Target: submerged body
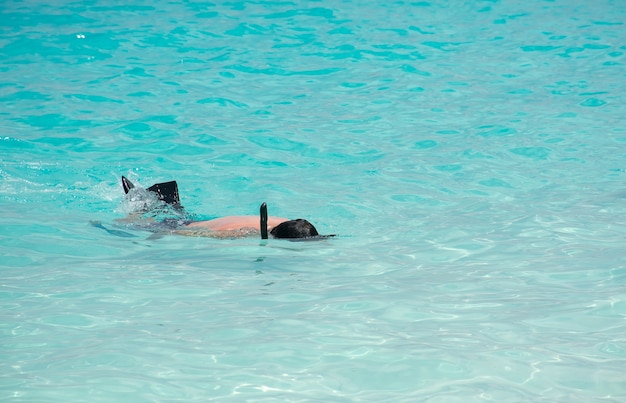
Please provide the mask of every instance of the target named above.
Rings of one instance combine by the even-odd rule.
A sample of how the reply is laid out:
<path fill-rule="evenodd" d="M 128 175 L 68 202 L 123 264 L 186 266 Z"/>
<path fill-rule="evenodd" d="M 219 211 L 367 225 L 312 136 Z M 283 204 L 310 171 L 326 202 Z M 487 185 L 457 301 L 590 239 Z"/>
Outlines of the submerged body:
<path fill-rule="evenodd" d="M 145 190 L 136 188 L 128 179 L 122 176 L 122 184 L 125 192 L 131 200 L 139 201 L 139 209 L 132 213 L 127 217 L 119 221 L 138 229 L 142 229 L 161 233 L 166 232 L 189 236 L 203 236 L 217 238 L 232 238 L 256 235 L 260 234 L 262 239 L 267 239 L 269 233 L 275 238 L 310 238 L 326 238 L 334 235 L 320 236 L 314 226 L 306 220 L 302 219 L 291 220 L 287 218 L 268 216 L 266 203 L 261 204 L 260 216 L 228 216 L 205 220 L 193 220 L 180 204 L 177 183 L 174 181 L 156 184 Z M 158 219 L 159 213 L 166 213 L 167 217 Z M 152 216 L 145 217 L 151 211 Z"/>

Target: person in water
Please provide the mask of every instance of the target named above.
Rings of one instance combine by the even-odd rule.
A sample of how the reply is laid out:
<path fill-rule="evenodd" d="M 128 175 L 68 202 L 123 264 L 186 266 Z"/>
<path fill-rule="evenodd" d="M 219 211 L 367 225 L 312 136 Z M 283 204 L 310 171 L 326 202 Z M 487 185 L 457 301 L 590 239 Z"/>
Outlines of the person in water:
<path fill-rule="evenodd" d="M 229 216 L 206 220 L 197 221 L 186 219 L 175 219 L 167 218 L 160 223 L 167 225 L 167 229 L 176 234 L 192 236 L 207 236 L 221 238 L 241 237 L 260 233 L 262 239 L 268 239 L 268 232 L 273 238 L 296 239 L 317 239 L 331 237 L 335 235 L 320 235 L 314 226 L 305 219 L 298 219 L 292 220 L 280 217 L 268 216 L 266 203 L 262 203 L 259 216 Z M 185 213 L 181 205 L 176 181 L 155 184 L 146 190 L 155 194 L 157 198 L 178 213 Z M 125 195 L 137 188 L 126 177 L 122 176 L 122 184 Z"/>

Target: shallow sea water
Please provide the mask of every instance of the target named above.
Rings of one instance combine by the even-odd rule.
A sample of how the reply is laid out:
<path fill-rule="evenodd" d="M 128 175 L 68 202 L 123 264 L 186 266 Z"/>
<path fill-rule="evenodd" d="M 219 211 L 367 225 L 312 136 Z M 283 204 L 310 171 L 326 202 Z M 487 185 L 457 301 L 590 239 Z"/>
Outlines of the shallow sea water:
<path fill-rule="evenodd" d="M 86 1 L 47 5 L 31 0 L 9 1 L 0 5 L 0 398 L 13 401 L 64 401 L 626 401 L 626 266 L 625 262 L 626 80 L 626 6 L 620 1 L 548 1 L 300 2 Z M 310 219 L 321 233 L 336 233 L 339 237 L 321 242 L 233 240 L 164 236 L 114 227 L 130 208 L 119 183 L 121 174 L 143 186 L 177 179 L 184 207 L 200 217 L 256 213 L 264 200 L 273 215 Z M 120 237 L 89 225 L 93 219 L 134 236 Z"/>

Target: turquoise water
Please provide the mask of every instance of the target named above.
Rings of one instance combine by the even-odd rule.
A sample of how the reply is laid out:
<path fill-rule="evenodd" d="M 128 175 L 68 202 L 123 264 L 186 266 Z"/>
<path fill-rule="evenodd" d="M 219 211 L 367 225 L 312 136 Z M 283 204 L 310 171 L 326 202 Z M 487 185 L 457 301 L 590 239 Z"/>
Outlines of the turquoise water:
<path fill-rule="evenodd" d="M 0 398 L 15 401 L 440 401 L 626 401 L 626 277 L 625 242 L 626 112 L 626 5 L 620 1 L 474 1 L 374 2 L 370 1 L 254 2 L 137 1 L 128 3 L 98 0 L 46 5 L 34 0 L 8 1 L 0 5 L 0 316 Z M 227 240 L 165 236 L 136 231 L 127 239 L 88 225 L 98 219 L 110 228 L 129 211 L 120 183 L 121 174 L 142 186 L 177 179 L 184 207 L 201 217 L 256 213 L 262 200 L 268 202 L 270 214 L 311 220 L 321 233 L 337 233 L 335 240 L 304 243 L 249 239 Z"/>

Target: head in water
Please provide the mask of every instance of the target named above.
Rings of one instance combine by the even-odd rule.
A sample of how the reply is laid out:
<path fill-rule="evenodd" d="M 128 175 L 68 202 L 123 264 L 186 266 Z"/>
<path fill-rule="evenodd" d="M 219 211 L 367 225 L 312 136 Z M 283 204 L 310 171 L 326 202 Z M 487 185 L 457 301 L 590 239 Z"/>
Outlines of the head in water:
<path fill-rule="evenodd" d="M 309 238 L 316 237 L 319 235 L 315 227 L 311 223 L 304 219 L 297 219 L 295 220 L 285 221 L 273 228 L 270 232 L 271 235 L 276 238 Z"/>

